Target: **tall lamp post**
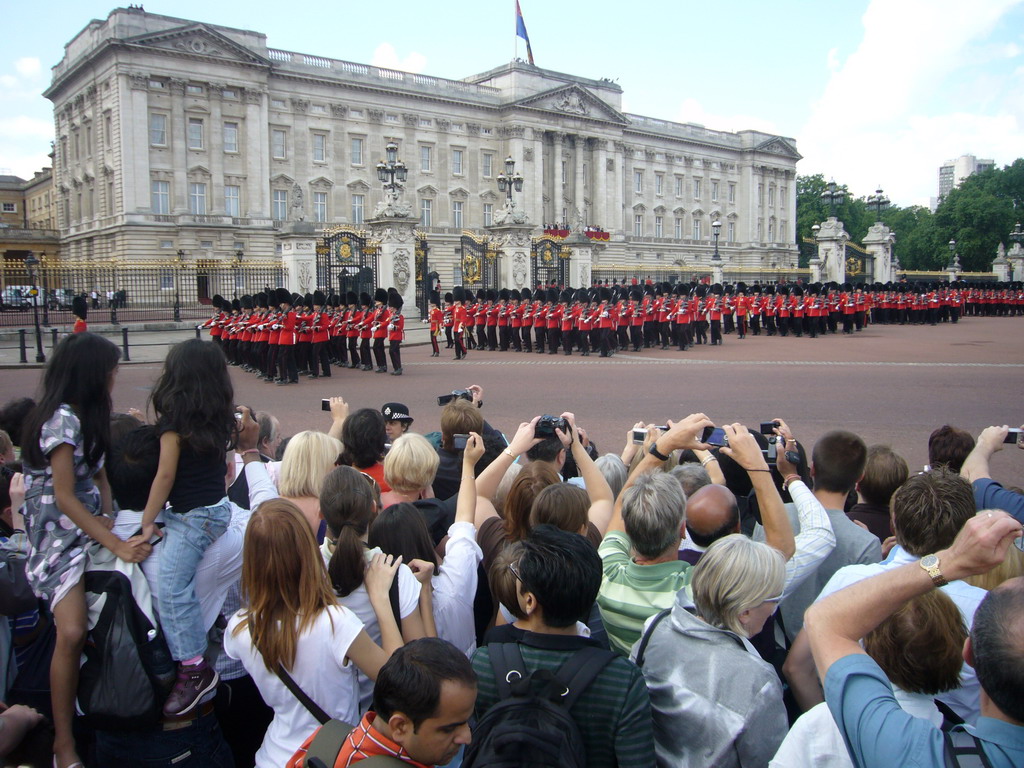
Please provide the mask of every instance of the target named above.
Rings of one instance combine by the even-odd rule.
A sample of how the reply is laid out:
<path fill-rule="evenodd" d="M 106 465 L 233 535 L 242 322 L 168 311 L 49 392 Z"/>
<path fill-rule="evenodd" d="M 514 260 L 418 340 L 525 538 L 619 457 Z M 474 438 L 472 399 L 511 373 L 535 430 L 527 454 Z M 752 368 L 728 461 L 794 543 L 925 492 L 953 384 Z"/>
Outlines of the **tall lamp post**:
<path fill-rule="evenodd" d="M 822 192 L 820 197 L 829 207 L 831 216 L 834 217 L 836 213 L 836 209 L 844 200 L 846 192 L 832 179 L 828 183 L 826 190 Z"/>
<path fill-rule="evenodd" d="M 513 196 L 513 189 L 517 192 L 521 192 L 523 188 L 524 182 L 523 176 L 515 171 L 515 161 L 510 155 L 504 161 L 505 171 L 499 174 L 497 178 L 498 187 L 500 191 L 506 193 L 506 207 L 510 209 L 515 207 Z"/>
<path fill-rule="evenodd" d="M 713 261 L 721 261 L 718 244 L 722 224 L 720 220 L 717 219 L 711 223 L 713 237 L 714 247 L 712 258 Z"/>
<path fill-rule="evenodd" d="M 173 316 L 174 322 L 181 322 L 180 303 L 180 274 L 182 269 L 184 269 L 184 258 L 185 254 L 184 250 L 180 249 L 176 251 L 174 278 L 175 293 L 173 311 Z"/>
<path fill-rule="evenodd" d="M 234 279 L 233 294 L 233 298 L 238 298 L 238 294 L 239 282 L 238 277 L 242 272 L 242 262 L 244 254 L 243 250 L 240 249 L 235 251 L 234 258 L 235 256 L 233 275 Z M 244 290 L 244 281 L 243 283 L 243 292 Z"/>
<path fill-rule="evenodd" d="M 878 188 L 875 193 L 867 196 L 866 201 L 866 206 L 869 210 L 873 210 L 877 221 L 881 222 L 881 212 L 885 210 L 889 207 L 891 201 L 886 197 L 882 189 Z"/>
<path fill-rule="evenodd" d="M 950 252 L 950 260 L 946 270 L 960 271 L 961 265 L 958 257 L 956 253 L 956 241 L 952 238 L 948 244 Z"/>
<path fill-rule="evenodd" d="M 1021 224 L 1018 220 L 1015 227 L 1008 236 L 1011 241 L 1016 245 L 1024 246 L 1024 230 L 1022 230 Z"/>
<path fill-rule="evenodd" d="M 397 158 L 398 146 L 395 142 L 390 142 L 385 146 L 386 160 L 378 162 L 376 166 L 378 178 L 383 184 L 386 191 L 397 197 L 407 179 L 408 169 L 404 162 Z"/>
<path fill-rule="evenodd" d="M 31 252 L 24 260 L 24 262 L 29 274 L 29 278 L 32 285 L 32 290 L 30 294 L 34 318 L 34 323 L 36 346 L 36 363 L 46 363 L 46 357 L 43 351 L 42 338 L 38 308 L 38 288 L 36 282 L 35 268 L 39 265 L 39 261 Z"/>

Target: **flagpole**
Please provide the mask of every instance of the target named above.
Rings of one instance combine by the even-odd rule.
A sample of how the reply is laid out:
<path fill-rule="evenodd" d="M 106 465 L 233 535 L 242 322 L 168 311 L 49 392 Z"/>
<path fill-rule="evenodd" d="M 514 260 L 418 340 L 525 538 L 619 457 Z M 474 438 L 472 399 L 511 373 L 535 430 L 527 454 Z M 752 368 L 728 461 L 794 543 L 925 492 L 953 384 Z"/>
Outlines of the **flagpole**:
<path fill-rule="evenodd" d="M 514 19 L 514 23 L 513 27 L 514 31 L 514 38 L 513 63 L 515 62 L 518 56 L 518 23 L 519 13 L 518 0 L 512 0 L 513 4 Z"/>

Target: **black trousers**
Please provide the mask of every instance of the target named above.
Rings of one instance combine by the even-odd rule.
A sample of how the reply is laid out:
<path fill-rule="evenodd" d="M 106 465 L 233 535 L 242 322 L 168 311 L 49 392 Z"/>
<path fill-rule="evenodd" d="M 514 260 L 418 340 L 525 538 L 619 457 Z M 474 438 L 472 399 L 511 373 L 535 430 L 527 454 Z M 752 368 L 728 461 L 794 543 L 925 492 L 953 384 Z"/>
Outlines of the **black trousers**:
<path fill-rule="evenodd" d="M 298 376 L 295 360 L 294 345 L 278 345 L 278 362 L 279 378 L 293 383 L 297 382 Z"/>
<path fill-rule="evenodd" d="M 390 340 L 389 345 L 389 355 L 393 370 L 399 370 L 402 368 L 401 355 L 401 341 L 397 340 Z"/>
<path fill-rule="evenodd" d="M 711 344 L 722 344 L 722 333 L 721 320 L 713 320 L 710 321 L 711 339 Z"/>
<path fill-rule="evenodd" d="M 375 338 L 373 341 L 373 351 L 376 367 L 386 369 L 387 365 L 385 354 L 385 340 L 382 338 Z"/>
<path fill-rule="evenodd" d="M 328 343 L 324 342 L 312 343 L 309 365 L 310 375 L 329 377 L 331 376 L 330 359 L 328 348 Z"/>

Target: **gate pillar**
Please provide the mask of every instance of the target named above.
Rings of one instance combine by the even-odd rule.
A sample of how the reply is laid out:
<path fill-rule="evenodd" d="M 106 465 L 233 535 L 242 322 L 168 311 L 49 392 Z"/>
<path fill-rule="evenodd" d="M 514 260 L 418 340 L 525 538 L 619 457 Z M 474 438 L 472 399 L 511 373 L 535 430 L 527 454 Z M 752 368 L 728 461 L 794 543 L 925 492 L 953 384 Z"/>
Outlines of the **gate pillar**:
<path fill-rule="evenodd" d="M 403 298 L 403 315 L 414 317 L 418 315 L 416 307 L 416 251 L 415 228 L 419 225 L 419 220 L 408 217 L 387 217 L 383 216 L 367 221 L 372 239 L 379 243 L 378 260 L 378 280 L 381 287 L 394 287 Z"/>

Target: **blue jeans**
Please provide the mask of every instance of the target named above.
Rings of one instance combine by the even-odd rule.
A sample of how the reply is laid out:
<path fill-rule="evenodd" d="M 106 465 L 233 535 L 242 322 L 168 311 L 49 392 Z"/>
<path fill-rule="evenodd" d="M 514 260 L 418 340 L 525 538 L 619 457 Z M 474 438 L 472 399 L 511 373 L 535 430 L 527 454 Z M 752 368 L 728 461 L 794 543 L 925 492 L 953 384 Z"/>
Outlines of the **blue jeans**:
<path fill-rule="evenodd" d="M 207 646 L 206 636 L 208 628 L 203 626 L 200 606 L 195 590 L 196 573 L 198 565 L 206 549 L 225 532 L 231 517 L 230 502 L 225 498 L 215 505 L 195 508 L 182 515 L 166 508 L 163 514 L 165 525 L 163 541 L 158 544 L 162 548 L 160 566 L 160 587 L 158 597 L 159 617 L 172 657 L 179 662 L 204 654 Z"/>
<path fill-rule="evenodd" d="M 161 726 L 140 730 L 96 731 L 96 764 L 103 766 L 117 766 L 121 768 L 234 768 L 234 759 L 223 737 L 215 715 L 211 713 L 199 717 L 177 729 L 164 731 Z"/>

